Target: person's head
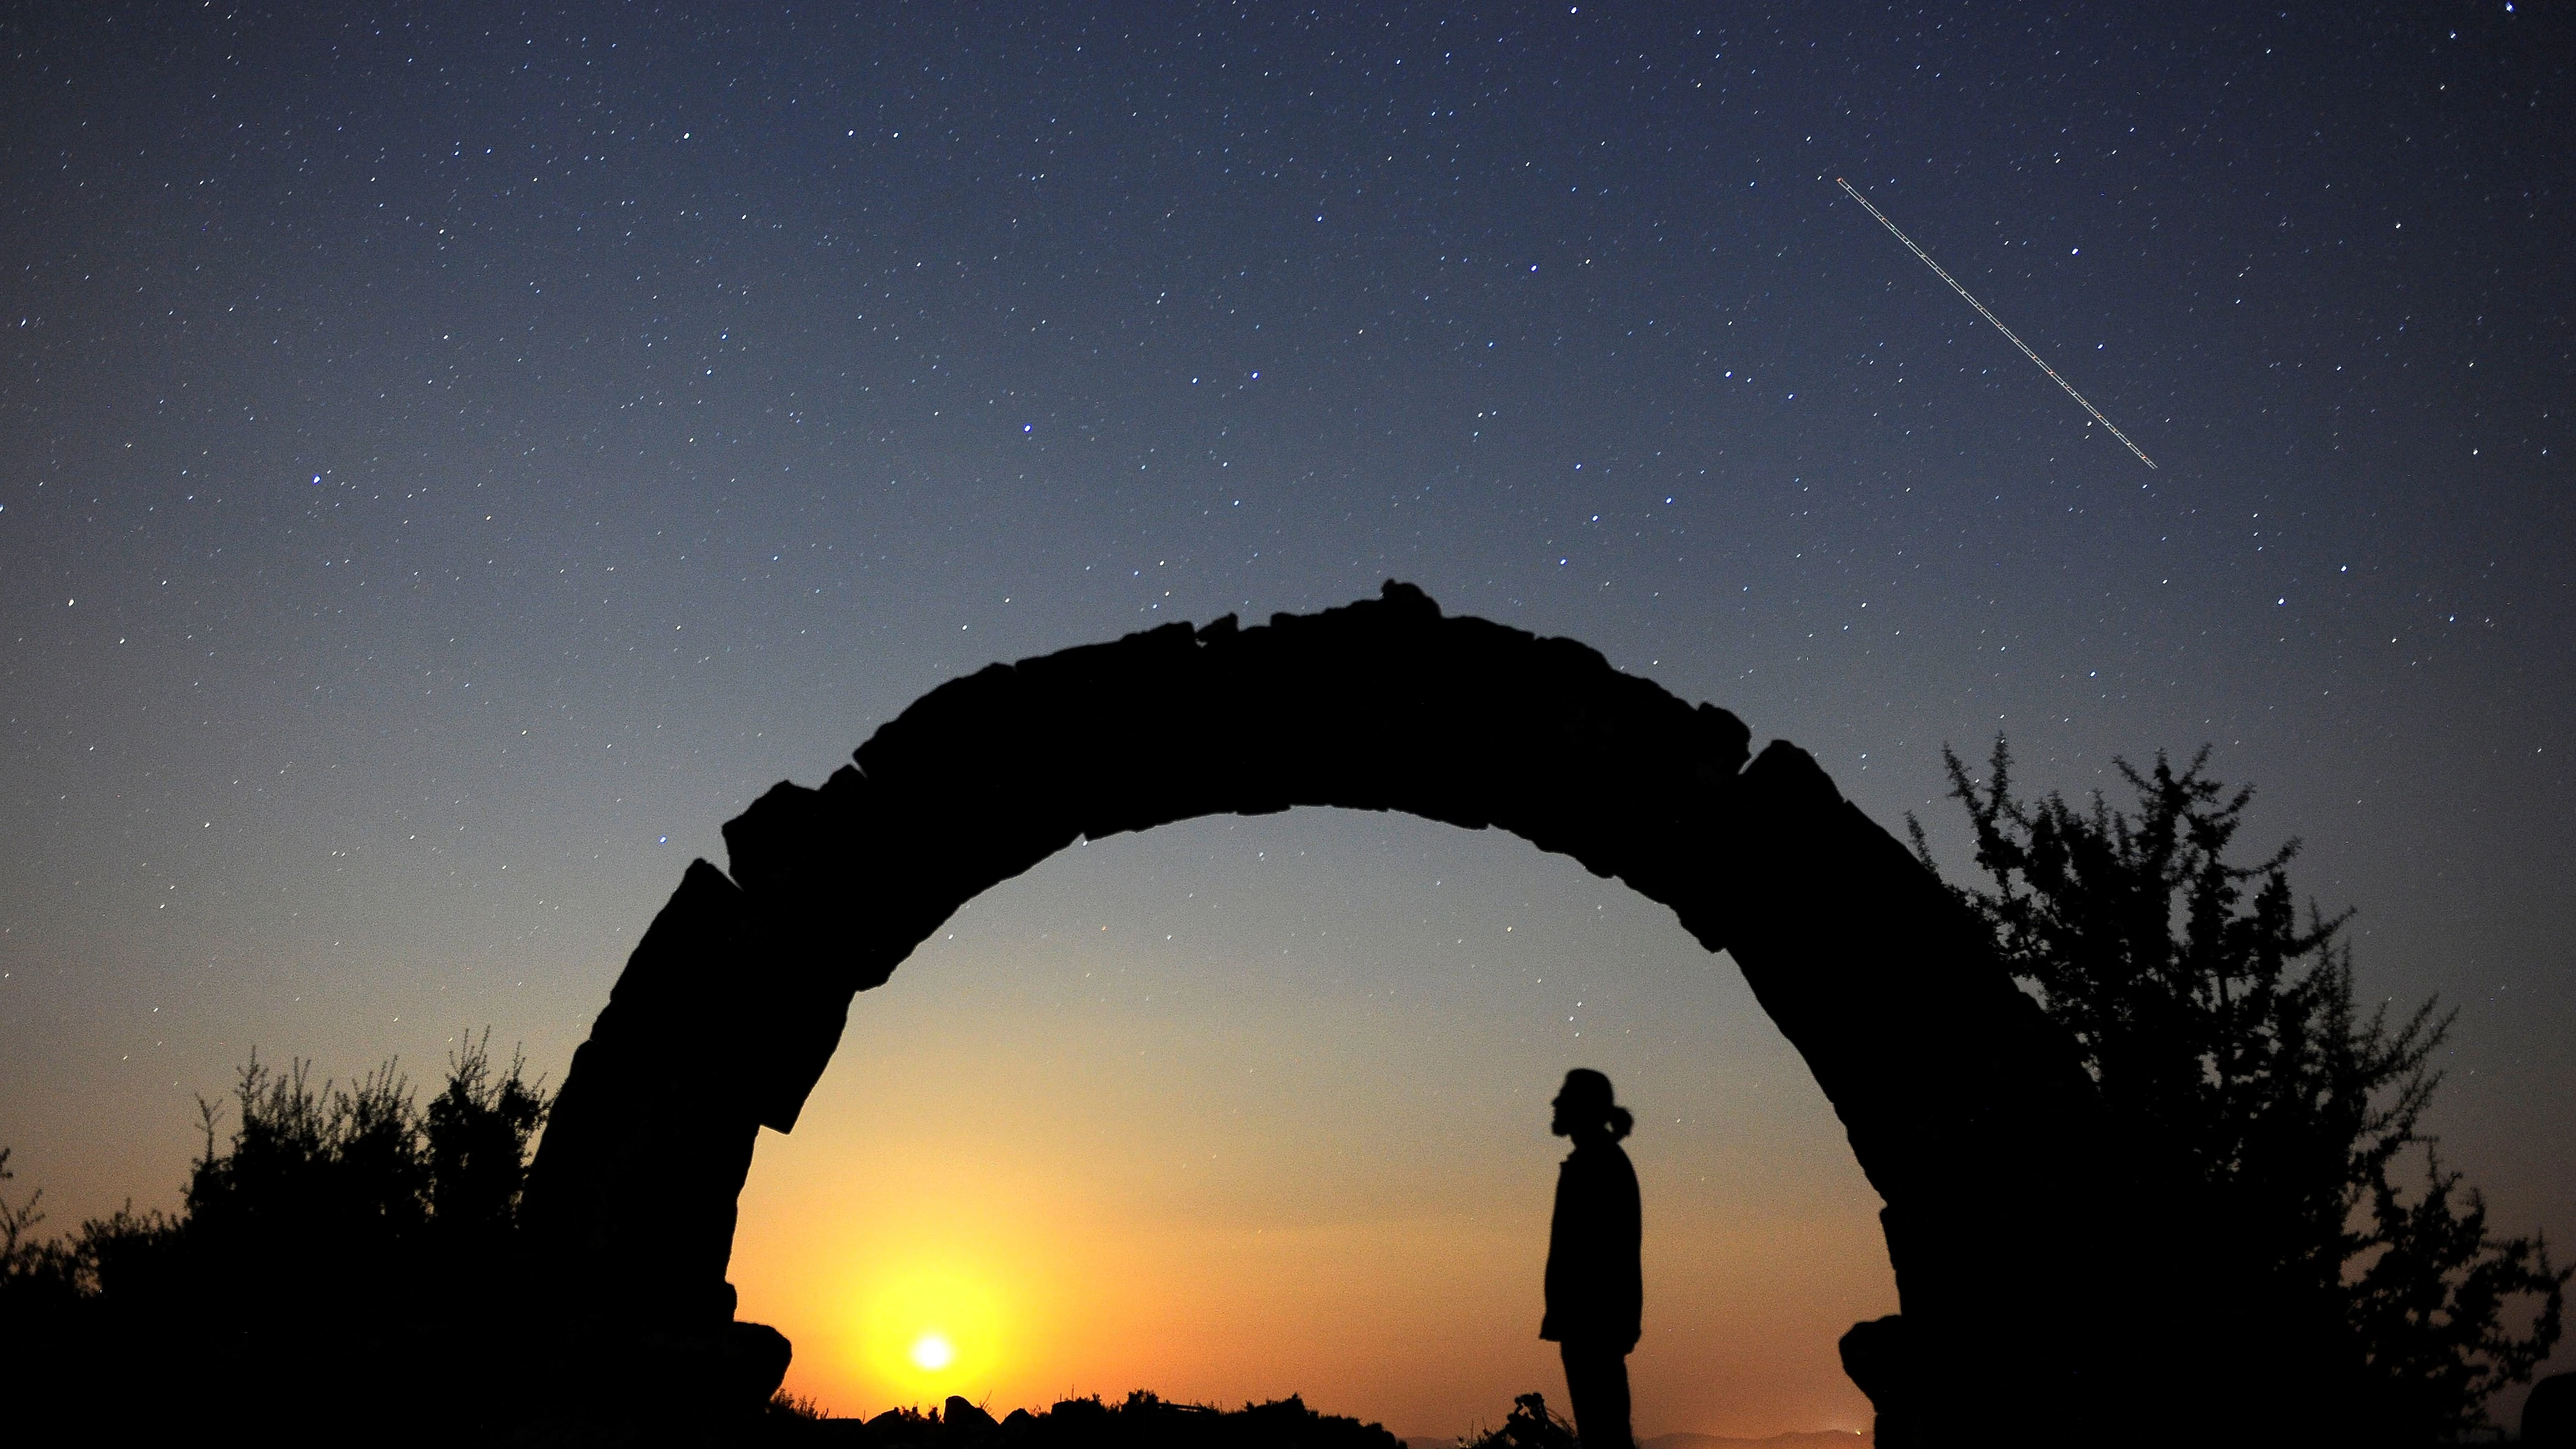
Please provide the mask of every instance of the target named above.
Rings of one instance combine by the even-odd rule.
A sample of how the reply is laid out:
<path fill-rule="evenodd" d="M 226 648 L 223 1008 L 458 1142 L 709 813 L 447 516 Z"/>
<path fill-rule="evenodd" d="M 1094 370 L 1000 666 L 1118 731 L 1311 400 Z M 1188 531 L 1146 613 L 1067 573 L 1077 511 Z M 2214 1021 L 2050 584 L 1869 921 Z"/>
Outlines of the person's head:
<path fill-rule="evenodd" d="M 1616 1104 L 1612 1085 L 1606 1075 L 1594 1069 L 1576 1068 L 1569 1071 L 1553 1104 L 1552 1134 L 1580 1139 L 1602 1135 L 1613 1141 L 1626 1137 L 1634 1126 L 1632 1114 Z"/>

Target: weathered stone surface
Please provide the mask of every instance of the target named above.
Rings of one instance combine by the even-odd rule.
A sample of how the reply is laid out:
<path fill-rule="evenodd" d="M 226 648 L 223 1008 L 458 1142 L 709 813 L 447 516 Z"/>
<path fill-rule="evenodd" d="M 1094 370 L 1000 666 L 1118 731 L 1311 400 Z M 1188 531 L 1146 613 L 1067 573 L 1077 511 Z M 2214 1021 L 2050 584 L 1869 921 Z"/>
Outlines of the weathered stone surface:
<path fill-rule="evenodd" d="M 1882 1217 L 1901 1295 L 1921 1443 L 2067 1420 L 2084 1400 L 2124 1396 L 2104 1375 L 2149 1373 L 2187 1272 L 2152 1258 L 2136 1228 L 2153 1188 L 2113 1162 L 2094 1127 L 2098 1105 L 2072 1045 L 2012 983 L 1971 918 L 1894 838 L 1847 803 L 1808 755 L 1776 741 L 1747 765 L 1750 731 L 1722 708 L 1688 704 L 1580 644 L 1441 613 L 1418 589 L 1390 582 L 1381 598 L 1256 627 L 1177 625 L 979 672 L 940 686 L 886 725 L 818 790 L 782 783 L 725 828 L 731 872 L 697 862 L 638 948 L 568 1077 L 529 1184 L 529 1224 L 574 1297 L 649 1321 L 700 1327 L 731 1312 L 722 1274 L 756 1126 L 789 1127 L 837 1043 L 852 994 L 880 983 L 963 902 L 1075 841 L 1212 813 L 1262 813 L 1303 805 L 1403 811 L 1469 828 L 1501 827 L 1666 904 L 1704 947 L 1728 951 L 1837 1108 L 1863 1170 L 1889 1205 Z M 2152 1271 L 2107 1272 L 2108 1252 Z M 2065 1324 L 2102 1324 L 2077 1347 Z"/>
<path fill-rule="evenodd" d="M 1856 1324 L 1839 1339 L 1838 1353 L 1847 1376 L 1869 1396 L 1876 1410 L 1872 1434 L 1873 1449 L 1911 1449 L 1924 1442 L 1920 1422 L 1921 1391 L 1916 1372 L 1918 1356 L 1910 1342 L 1904 1319 L 1898 1314 Z"/>

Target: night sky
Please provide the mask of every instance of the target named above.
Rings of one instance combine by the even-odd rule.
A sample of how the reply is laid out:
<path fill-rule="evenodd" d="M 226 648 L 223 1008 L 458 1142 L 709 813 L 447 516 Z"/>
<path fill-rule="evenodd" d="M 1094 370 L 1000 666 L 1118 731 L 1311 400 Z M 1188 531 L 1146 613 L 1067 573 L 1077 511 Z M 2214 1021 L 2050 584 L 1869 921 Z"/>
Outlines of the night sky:
<path fill-rule="evenodd" d="M 2432 1125 L 2508 1231 L 2576 1236 L 2576 843 L 2570 186 L 2576 33 L 2562 4 L 2443 5 L 717 6 L 12 6 L 0 145 L 0 1129 L 61 1227 L 118 1205 L 175 1206 L 197 1113 L 251 1050 L 343 1078 L 397 1052 L 417 1080 L 484 1024 L 557 1082 L 629 948 L 717 827 L 780 777 L 816 784 L 878 725 L 945 678 L 1172 620 L 1313 610 L 1410 579 L 1452 611 L 1587 641 L 1619 665 L 1806 747 L 1883 824 L 1917 811 L 1954 869 L 1966 862 L 1939 755 L 2011 736 L 2025 786 L 2082 795 L 2163 747 L 2260 787 L 2248 841 L 2305 840 L 2293 883 L 2352 924 L 2364 995 L 2460 1008 Z M 1190 824 L 1080 847 L 979 900 L 858 1009 L 797 1134 L 763 1133 L 733 1267 L 744 1310 L 798 1341 L 790 1387 L 851 1413 L 953 1392 L 1039 1407 L 1068 1391 L 1309 1402 L 1444 1436 L 1562 1381 L 1534 1328 L 1554 1161 L 1544 1103 L 1568 1065 L 1607 1069 L 1636 1110 L 1649 1248 L 1640 1432 L 1864 1428 L 1832 1339 L 1895 1301 L 1870 1194 L 1819 1091 L 1733 972 L 1643 899 L 1516 840 L 1377 815 L 1317 812 Z M 2143 466 L 1835 186 L 1845 176 L 2156 460 Z M 890 1348 L 926 1313 L 954 1320 L 956 1368 L 909 1378 Z"/>

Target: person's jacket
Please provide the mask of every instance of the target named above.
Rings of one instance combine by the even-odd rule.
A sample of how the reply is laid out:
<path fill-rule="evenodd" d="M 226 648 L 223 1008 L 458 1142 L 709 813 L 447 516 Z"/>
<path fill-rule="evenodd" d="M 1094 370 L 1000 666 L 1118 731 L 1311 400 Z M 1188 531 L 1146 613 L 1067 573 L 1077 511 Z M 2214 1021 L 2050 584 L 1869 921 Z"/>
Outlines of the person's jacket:
<path fill-rule="evenodd" d="M 1545 1276 L 1545 1315 L 1539 1335 L 1544 1340 L 1616 1345 L 1624 1352 L 1633 1348 L 1640 1335 L 1642 1296 L 1640 1193 L 1632 1164 L 1615 1141 L 1579 1145 L 1560 1166 Z"/>

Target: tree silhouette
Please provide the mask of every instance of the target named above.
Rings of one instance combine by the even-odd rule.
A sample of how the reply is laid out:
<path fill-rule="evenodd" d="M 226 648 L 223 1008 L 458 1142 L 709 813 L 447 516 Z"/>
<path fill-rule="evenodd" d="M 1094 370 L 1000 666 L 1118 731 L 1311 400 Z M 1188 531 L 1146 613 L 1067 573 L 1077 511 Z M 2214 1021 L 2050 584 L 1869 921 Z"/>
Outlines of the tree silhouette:
<path fill-rule="evenodd" d="M 479 1040 L 470 1040 L 451 1060 L 446 1086 L 422 1114 L 420 1140 L 424 1147 L 429 1218 L 441 1233 L 469 1241 L 489 1238 L 512 1225 L 523 1190 L 532 1142 L 549 1109 L 550 1097 L 526 1077 L 524 1056 L 515 1054 L 505 1075 L 495 1075 L 488 1056 L 489 1027 Z"/>
<path fill-rule="evenodd" d="M 1970 817 L 1984 886 L 1951 888 L 1986 923 L 2011 970 L 2078 1042 L 2114 1125 L 2167 1180 L 2178 1215 L 2168 1228 L 2215 1270 L 2214 1281 L 2244 1285 L 2243 1321 L 2216 1326 L 2239 1344 L 2263 1344 L 2283 1405 L 2313 1430 L 2322 1415 L 2345 1416 L 2350 1442 L 2420 1442 L 2483 1423 L 2483 1404 L 2504 1385 L 2526 1379 L 2558 1338 L 2566 1271 L 2553 1267 L 2543 1239 L 2490 1237 L 2482 1196 L 2440 1165 L 2418 1125 L 2441 1079 L 2429 1064 L 2454 1020 L 2430 998 L 2404 1014 L 2356 1009 L 2348 916 L 2297 910 L 2286 874 L 2297 840 L 2250 864 L 2229 859 L 2253 791 L 2209 778 L 2206 746 L 2179 772 L 2161 752 L 2148 772 L 2118 762 L 2136 806 L 2015 798 L 2007 743 L 1998 736 L 1982 788 L 1945 747 L 1951 793 Z M 2423 1146 L 2423 1185 L 2410 1196 L 2395 1179 L 2412 1147 Z M 1908 816 L 1917 855 L 1938 874 L 1921 822 Z"/>

